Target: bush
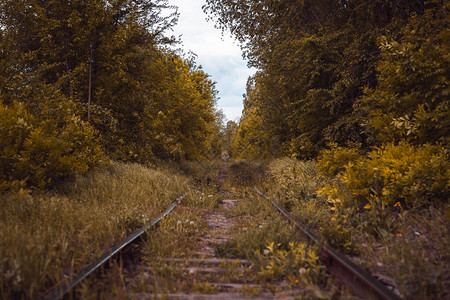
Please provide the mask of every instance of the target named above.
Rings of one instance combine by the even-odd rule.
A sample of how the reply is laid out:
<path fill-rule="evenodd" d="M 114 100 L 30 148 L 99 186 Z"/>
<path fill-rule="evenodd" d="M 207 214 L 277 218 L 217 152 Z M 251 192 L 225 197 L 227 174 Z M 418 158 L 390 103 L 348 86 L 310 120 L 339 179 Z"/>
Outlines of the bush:
<path fill-rule="evenodd" d="M 354 160 L 360 157 L 361 153 L 356 147 L 339 147 L 335 144 L 331 144 L 330 149 L 322 150 L 319 155 L 317 165 L 322 174 L 329 178 L 333 178 L 341 172 L 345 170 L 345 165 Z"/>
<path fill-rule="evenodd" d="M 413 206 L 421 206 L 425 204 L 438 204 L 442 202 L 448 202 L 450 188 L 449 183 L 450 171 L 449 154 L 443 147 L 433 145 L 413 146 L 405 142 L 395 145 L 390 143 L 369 153 L 367 157 L 360 157 L 347 164 L 344 171 L 337 175 L 337 182 L 325 186 L 320 192 L 328 197 L 331 201 L 340 205 L 349 206 L 357 205 L 362 206 L 366 205 L 371 201 L 380 201 L 383 205 L 392 206 L 402 204 Z M 319 164 L 326 165 L 327 161 L 321 161 Z M 323 160 L 335 156 L 322 157 Z"/>
<path fill-rule="evenodd" d="M 74 112 L 74 104 L 64 99 L 53 99 L 40 103 L 39 117 L 29 112 L 24 104 L 16 102 L 10 106 L 6 106 L 0 103 L 0 191 L 15 190 L 28 187 L 43 189 L 63 179 L 76 174 L 83 174 L 91 168 L 96 166 L 103 162 L 105 158 L 96 133 L 92 127 L 80 119 Z"/>

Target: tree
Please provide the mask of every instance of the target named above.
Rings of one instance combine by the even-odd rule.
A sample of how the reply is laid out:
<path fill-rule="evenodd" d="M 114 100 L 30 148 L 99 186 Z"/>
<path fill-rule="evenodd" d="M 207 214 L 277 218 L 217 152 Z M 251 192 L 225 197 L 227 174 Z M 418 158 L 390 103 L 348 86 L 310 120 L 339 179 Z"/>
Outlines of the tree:
<path fill-rule="evenodd" d="M 256 1 L 252 0 L 236 1 L 228 1 L 208 0 L 204 8 L 216 22 L 217 26 L 232 33 L 241 43 L 244 54 L 249 60 L 251 65 L 259 68 L 260 74 L 255 80 L 255 84 L 263 95 L 258 101 L 258 118 L 262 118 L 261 122 L 285 154 L 293 154 L 299 157 L 308 158 L 314 157 L 330 140 L 344 146 L 347 142 L 355 142 L 364 145 L 370 145 L 373 141 L 362 125 L 365 115 L 354 107 L 356 100 L 363 95 L 363 87 L 373 88 L 377 85 L 376 76 L 376 67 L 381 54 L 375 42 L 382 33 L 398 32 L 412 14 L 417 13 L 421 14 L 427 6 L 442 6 L 442 1 L 428 2 L 417 0 L 413 1 L 399 0 L 354 1 L 322 0 Z"/>
<path fill-rule="evenodd" d="M 177 55 L 169 52 L 167 57 L 164 83 L 155 95 L 155 100 L 147 109 L 148 121 L 152 130 L 149 136 L 154 137 L 152 142 L 155 154 L 160 157 L 174 159 L 186 158 L 191 159 L 200 159 L 207 156 L 206 150 L 211 146 L 207 144 L 210 135 L 215 132 L 213 124 L 217 121 L 214 109 L 217 94 L 214 83 L 209 79 L 207 74 L 201 69 L 196 67 L 191 61 L 183 59 Z"/>
<path fill-rule="evenodd" d="M 100 131 L 107 152 L 113 159 L 143 161 L 159 158 L 195 158 L 204 156 L 215 119 L 214 110 L 216 94 L 214 85 L 203 71 L 195 66 L 192 61 L 185 60 L 164 47 L 174 43 L 174 38 L 166 37 L 165 32 L 176 22 L 177 16 L 176 8 L 169 5 L 167 0 L 119 0 L 113 1 L 99 0 L 87 1 L 77 0 L 23 1 L 0 0 L 1 47 L 0 66 L 12 81 L 0 79 L 3 102 L 10 104 L 17 100 L 25 103 L 32 114 L 40 115 L 43 98 L 33 96 L 41 91 L 42 86 L 47 86 L 62 93 L 61 101 L 69 100 L 76 103 L 76 114 Z"/>

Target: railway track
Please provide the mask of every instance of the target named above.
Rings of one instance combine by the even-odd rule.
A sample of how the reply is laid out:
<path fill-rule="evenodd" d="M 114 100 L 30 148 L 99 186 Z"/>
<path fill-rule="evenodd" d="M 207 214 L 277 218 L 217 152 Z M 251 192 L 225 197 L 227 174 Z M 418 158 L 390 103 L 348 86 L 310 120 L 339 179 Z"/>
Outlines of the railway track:
<path fill-rule="evenodd" d="M 226 169 L 222 167 L 218 180 L 218 190 L 224 199 L 216 209 L 210 210 L 199 210 L 203 220 L 207 223 L 208 231 L 197 235 L 196 251 L 191 255 L 184 257 L 154 257 L 144 262 L 132 257 L 138 251 L 133 251 L 141 242 L 144 233 L 157 225 L 183 200 L 184 196 L 180 197 L 163 213 L 148 225 L 129 236 L 118 245 L 113 247 L 89 266 L 83 270 L 68 283 L 58 286 L 46 299 L 52 300 L 78 297 L 76 293 L 78 286 L 90 276 L 96 278 L 94 274 L 119 257 L 123 258 L 128 257 L 129 264 L 122 269 L 123 282 L 126 291 L 124 297 L 130 299 L 199 299 L 251 299 L 255 300 L 278 299 L 295 299 L 303 291 L 301 286 L 294 287 L 283 280 L 275 280 L 269 283 L 258 280 L 257 275 L 258 271 L 250 260 L 239 258 L 223 258 L 217 254 L 214 245 L 226 243 L 233 239 L 232 231 L 236 225 L 234 219 L 227 217 L 227 213 L 236 207 L 239 200 L 235 199 L 227 199 L 228 193 L 223 187 L 226 177 Z M 355 294 L 364 299 L 401 299 L 374 278 L 323 242 L 305 226 L 296 220 L 284 209 L 272 199 L 264 194 L 255 187 L 256 192 L 262 197 L 270 201 L 284 217 L 311 241 L 319 246 L 320 259 L 329 272 L 351 288 Z M 93 298 L 109 298 L 109 295 L 97 295 Z M 162 282 L 159 277 L 165 277 L 166 284 Z"/>
<path fill-rule="evenodd" d="M 228 192 L 223 188 L 227 175 L 226 167 L 221 167 L 217 181 L 217 192 L 224 198 L 216 209 L 200 210 L 199 213 L 207 224 L 208 230 L 198 236 L 195 251 L 187 257 L 174 257 L 154 258 L 144 264 L 138 265 L 126 270 L 126 279 L 128 288 L 127 299 L 163 299 L 192 300 L 215 299 L 230 299 L 241 300 L 245 299 L 262 300 L 274 299 L 274 293 L 265 291 L 263 285 L 256 281 L 255 276 L 256 271 L 251 261 L 237 257 L 231 258 L 224 258 L 216 253 L 215 245 L 224 244 L 233 239 L 233 231 L 237 225 L 234 219 L 227 216 L 227 213 L 233 210 L 240 201 L 236 199 L 228 199 Z M 284 293 L 281 297 L 285 299 L 295 299 L 290 295 Z M 289 288 L 285 284 L 277 287 L 280 290 Z M 281 298 L 279 293 L 277 298 Z"/>
<path fill-rule="evenodd" d="M 54 288 L 54 290 L 46 297 L 43 299 L 54 300 L 69 298 L 73 298 L 76 289 L 82 281 L 86 279 L 91 275 L 104 267 L 113 260 L 126 255 L 131 251 L 134 246 L 140 243 L 145 232 L 157 225 L 186 197 L 183 195 L 176 199 L 172 205 L 156 218 L 150 222 L 150 224 L 134 232 L 118 244 L 112 247 L 96 260 L 87 267 L 81 271 L 68 283 L 64 283 Z"/>

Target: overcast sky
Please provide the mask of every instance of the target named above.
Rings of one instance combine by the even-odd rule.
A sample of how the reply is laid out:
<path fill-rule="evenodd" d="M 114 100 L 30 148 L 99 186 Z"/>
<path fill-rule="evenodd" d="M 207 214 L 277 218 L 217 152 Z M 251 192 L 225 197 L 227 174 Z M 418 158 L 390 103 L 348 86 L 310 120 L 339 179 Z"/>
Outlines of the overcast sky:
<path fill-rule="evenodd" d="M 178 25 L 174 27 L 173 35 L 177 36 L 181 35 L 182 44 L 181 46 L 186 52 L 191 51 L 197 55 L 197 60 L 198 64 L 202 65 L 206 73 L 210 74 L 213 81 L 217 82 L 216 87 L 219 92 L 218 108 L 223 110 L 228 120 L 232 120 L 237 121 L 240 117 L 243 106 L 242 102 L 246 84 L 248 77 L 254 73 L 254 69 L 249 69 L 246 62 L 242 58 L 240 49 L 237 43 L 229 36 L 222 36 L 221 31 L 215 28 L 212 21 L 207 22 L 201 7 L 205 4 L 205 0 L 169 0 L 170 4 L 174 5 L 179 7 L 178 11 L 180 14 Z"/>

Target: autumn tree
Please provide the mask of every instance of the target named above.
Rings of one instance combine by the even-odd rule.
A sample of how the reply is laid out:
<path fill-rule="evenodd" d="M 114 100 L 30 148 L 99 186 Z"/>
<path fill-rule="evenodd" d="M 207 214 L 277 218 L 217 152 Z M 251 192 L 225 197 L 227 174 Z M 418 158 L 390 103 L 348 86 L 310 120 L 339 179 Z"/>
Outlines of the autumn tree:
<path fill-rule="evenodd" d="M 216 102 L 216 92 L 214 84 L 203 70 L 197 67 L 190 60 L 184 60 L 175 54 L 168 53 L 164 67 L 165 80 L 155 95 L 155 101 L 147 107 L 148 111 L 147 116 L 152 131 L 150 135 L 155 154 L 163 158 L 178 159 L 182 158 L 197 159 L 209 156 L 205 152 L 209 145 L 207 145 L 208 138 L 214 131 L 214 124 L 216 120 L 214 106 Z"/>
<path fill-rule="evenodd" d="M 96 0 L 88 1 L 76 0 L 24 1 L 0 0 L 0 98 L 5 111 L 22 109 L 15 115 L 12 111 L 9 116 L 29 116 L 38 129 L 45 123 L 44 129 L 35 131 L 45 136 L 55 135 L 54 143 L 39 150 L 45 152 L 58 145 L 64 138 L 57 133 L 71 132 L 66 143 L 60 143 L 58 147 L 73 147 L 65 150 L 74 154 L 80 149 L 89 150 L 84 143 L 88 141 L 94 149 L 102 148 L 111 159 L 145 162 L 157 159 L 201 159 L 216 151 L 217 145 L 213 146 L 217 138 L 216 113 L 215 108 L 216 96 L 215 85 L 201 68 L 196 66 L 195 61 L 169 49 L 169 45 L 175 45 L 175 38 L 166 35 L 167 29 L 174 25 L 177 19 L 176 8 L 169 5 L 167 0 Z M 79 125 L 80 135 L 85 131 L 87 140 L 75 138 L 78 134 L 76 128 L 70 127 L 71 120 Z M 23 151 L 20 144 L 15 151 Z M 46 126 L 54 123 L 56 127 Z M 71 144 L 70 135 L 74 138 Z"/>
<path fill-rule="evenodd" d="M 395 0 L 357 1 L 292 1 L 224 1 L 208 0 L 204 8 L 216 22 L 217 26 L 232 33 L 241 43 L 244 54 L 249 60 L 250 65 L 257 67 L 261 73 L 254 83 L 263 93 L 258 105 L 258 117 L 270 133 L 272 141 L 276 141 L 283 152 L 306 158 L 313 157 L 330 141 L 343 145 L 349 142 L 355 142 L 363 145 L 371 145 L 374 141 L 363 126 L 365 115 L 354 107 L 356 100 L 363 95 L 363 87 L 373 88 L 377 86 L 376 67 L 381 55 L 376 42 L 380 35 L 399 31 L 413 14 L 422 14 L 426 8 L 441 5 L 442 1 L 427 2 L 418 0 L 412 1 Z"/>

